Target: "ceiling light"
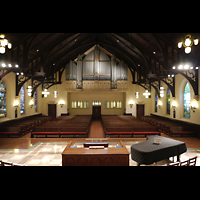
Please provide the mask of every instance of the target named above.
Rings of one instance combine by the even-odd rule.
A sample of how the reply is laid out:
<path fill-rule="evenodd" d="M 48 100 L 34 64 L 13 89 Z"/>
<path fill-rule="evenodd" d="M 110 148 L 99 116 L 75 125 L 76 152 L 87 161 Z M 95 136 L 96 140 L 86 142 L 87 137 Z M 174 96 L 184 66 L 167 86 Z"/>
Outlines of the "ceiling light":
<path fill-rule="evenodd" d="M 175 65 L 174 67 L 173 65 L 172 69 L 176 69 Z"/>
<path fill-rule="evenodd" d="M 2 67 L 6 67 L 6 64 L 4 63 L 2 63 Z"/>
<path fill-rule="evenodd" d="M 0 37 L 0 53 L 2 54 L 6 53 L 5 52 L 6 45 L 10 50 L 12 48 L 12 44 L 7 40 L 9 39 L 6 39 L 4 34 L 1 34 Z"/>
<path fill-rule="evenodd" d="M 44 91 L 42 91 L 42 94 L 44 94 L 44 97 L 47 97 L 48 94 L 49 96 L 50 92 L 47 92 L 47 89 L 44 89 Z"/>
<path fill-rule="evenodd" d="M 18 68 L 20 66 L 16 64 L 15 67 Z"/>
<path fill-rule="evenodd" d="M 147 97 L 152 94 L 149 92 L 148 91 L 148 90 L 146 90 L 145 93 L 142 94 L 146 97 L 144 98 L 149 98 Z"/>
<path fill-rule="evenodd" d="M 184 66 L 180 65 L 179 64 L 178 69 L 182 69 L 183 67 Z"/>
<path fill-rule="evenodd" d="M 182 44 L 185 48 L 185 53 L 188 54 L 191 52 L 191 47 L 194 43 L 194 45 L 198 45 L 199 40 L 196 38 L 194 38 L 190 35 L 186 35 L 184 40 L 179 42 L 178 44 L 178 48 L 181 48 L 182 46 Z"/>
<path fill-rule="evenodd" d="M 184 69 L 189 69 L 189 65 L 186 64 L 184 67 Z"/>
<path fill-rule="evenodd" d="M 153 53 L 154 54 L 156 54 L 155 50 Z"/>
<path fill-rule="evenodd" d="M 39 49 L 38 49 L 35 51 L 39 52 Z"/>
<path fill-rule="evenodd" d="M 12 67 L 12 65 L 10 64 L 8 64 L 8 67 Z"/>
<path fill-rule="evenodd" d="M 31 96 L 32 92 L 32 86 L 29 85 L 28 88 L 28 96 Z"/>
<path fill-rule="evenodd" d="M 119 40 L 116 41 L 119 42 Z"/>

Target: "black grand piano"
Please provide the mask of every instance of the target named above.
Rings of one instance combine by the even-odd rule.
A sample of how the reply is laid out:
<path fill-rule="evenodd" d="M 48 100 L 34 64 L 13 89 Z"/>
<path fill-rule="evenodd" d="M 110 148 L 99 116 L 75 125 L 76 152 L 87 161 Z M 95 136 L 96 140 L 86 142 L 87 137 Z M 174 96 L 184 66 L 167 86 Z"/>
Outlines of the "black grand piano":
<path fill-rule="evenodd" d="M 178 156 L 177 157 L 177 161 L 179 161 L 179 155 L 187 151 L 187 149 L 185 143 L 180 141 L 175 140 L 160 136 L 156 135 L 157 136 L 149 136 L 145 142 L 142 142 L 131 146 L 131 159 L 137 162 L 139 167 L 141 163 L 142 164 L 149 165 L 162 160 L 167 159 L 170 157 Z M 161 143 L 159 144 L 153 143 L 155 142 L 155 138 L 161 139 Z"/>

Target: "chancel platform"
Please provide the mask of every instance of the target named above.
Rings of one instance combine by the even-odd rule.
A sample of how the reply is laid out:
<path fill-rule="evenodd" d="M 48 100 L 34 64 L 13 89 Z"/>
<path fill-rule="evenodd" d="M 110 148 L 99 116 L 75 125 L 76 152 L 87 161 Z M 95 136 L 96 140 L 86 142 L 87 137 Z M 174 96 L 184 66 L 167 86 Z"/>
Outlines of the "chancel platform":
<path fill-rule="evenodd" d="M 111 145 L 107 143 L 90 143 L 84 144 L 80 146 L 76 145 L 76 143 L 72 142 L 69 143 L 66 147 L 62 153 L 62 166 L 129 166 L 129 152 L 124 144 L 120 141 L 113 144 Z"/>

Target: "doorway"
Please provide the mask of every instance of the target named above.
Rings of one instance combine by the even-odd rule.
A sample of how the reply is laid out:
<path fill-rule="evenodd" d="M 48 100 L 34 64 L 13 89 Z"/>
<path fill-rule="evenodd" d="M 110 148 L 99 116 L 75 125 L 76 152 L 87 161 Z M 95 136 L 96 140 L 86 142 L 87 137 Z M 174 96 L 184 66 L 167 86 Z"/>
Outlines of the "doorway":
<path fill-rule="evenodd" d="M 48 116 L 52 117 L 51 118 L 51 119 L 55 119 L 56 118 L 57 108 L 57 104 L 48 104 Z"/>
<path fill-rule="evenodd" d="M 92 113 L 93 120 L 100 120 L 101 118 L 101 106 L 93 106 Z"/>
<path fill-rule="evenodd" d="M 137 104 L 137 108 L 136 112 L 137 116 L 135 117 L 140 118 L 144 116 L 144 104 Z"/>

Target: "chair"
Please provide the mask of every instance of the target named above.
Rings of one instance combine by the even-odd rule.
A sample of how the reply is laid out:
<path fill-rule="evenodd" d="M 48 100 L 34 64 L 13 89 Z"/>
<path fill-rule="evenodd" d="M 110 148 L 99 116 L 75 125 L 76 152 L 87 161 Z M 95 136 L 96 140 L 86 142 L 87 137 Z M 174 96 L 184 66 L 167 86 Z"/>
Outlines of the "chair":
<path fill-rule="evenodd" d="M 189 160 L 184 161 L 180 162 L 180 166 L 189 166 Z"/>
<path fill-rule="evenodd" d="M 169 163 L 168 166 L 180 166 L 180 162 L 176 162 L 174 163 Z"/>
<path fill-rule="evenodd" d="M 13 166 L 23 166 L 25 165 L 13 163 Z"/>
<path fill-rule="evenodd" d="M 1 166 L 13 166 L 13 163 L 11 162 L 6 162 L 2 161 L 3 165 Z"/>
<path fill-rule="evenodd" d="M 196 166 L 196 164 L 197 156 L 194 157 L 189 159 L 188 166 Z"/>

